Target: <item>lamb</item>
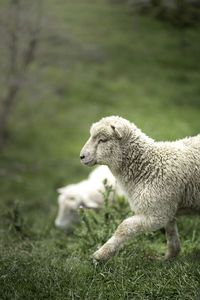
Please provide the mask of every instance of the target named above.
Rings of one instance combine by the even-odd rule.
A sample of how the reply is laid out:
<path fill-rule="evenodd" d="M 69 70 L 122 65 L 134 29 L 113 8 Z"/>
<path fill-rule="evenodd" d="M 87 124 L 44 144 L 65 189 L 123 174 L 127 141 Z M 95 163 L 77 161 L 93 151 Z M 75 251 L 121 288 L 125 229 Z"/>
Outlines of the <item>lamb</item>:
<path fill-rule="evenodd" d="M 64 229 L 69 232 L 72 228 L 72 225 L 76 224 L 79 220 L 79 216 L 77 211 L 80 206 L 96 209 L 102 205 L 103 201 L 103 197 L 101 193 L 104 191 L 104 187 L 103 180 L 107 178 L 107 184 L 112 185 L 113 189 L 116 189 L 117 193 L 121 195 L 120 189 L 116 185 L 116 181 L 114 177 L 107 166 L 99 166 L 90 173 L 88 179 L 82 181 L 76 184 L 70 184 L 65 187 L 58 189 L 59 194 L 58 201 L 59 207 L 58 214 L 55 221 L 55 225 L 60 228 Z M 115 193 L 111 193 L 110 198 L 111 201 Z"/>
<path fill-rule="evenodd" d="M 98 250 L 93 254 L 93 258 L 98 261 L 106 261 L 114 255 L 130 237 L 146 232 L 155 231 L 164 227 L 166 232 L 167 248 L 165 259 L 169 259 L 178 255 L 181 249 L 176 220 L 176 216 L 187 214 L 200 214 L 200 134 L 196 136 L 172 142 L 156 142 L 145 134 L 132 123 L 127 120 L 117 116 L 110 116 L 102 119 L 98 122 L 93 124 L 90 130 L 91 136 L 81 151 L 80 156 L 81 161 L 84 165 L 91 166 L 98 164 L 107 165 L 116 178 L 118 183 L 124 192 L 135 215 L 126 219 L 120 224 L 112 237 Z"/>

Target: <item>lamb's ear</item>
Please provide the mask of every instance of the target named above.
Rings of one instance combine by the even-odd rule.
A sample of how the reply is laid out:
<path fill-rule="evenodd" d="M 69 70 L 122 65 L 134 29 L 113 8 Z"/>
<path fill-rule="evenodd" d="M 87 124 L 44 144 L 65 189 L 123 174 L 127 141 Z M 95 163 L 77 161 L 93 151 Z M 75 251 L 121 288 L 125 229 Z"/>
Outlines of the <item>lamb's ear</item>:
<path fill-rule="evenodd" d="M 59 194 L 63 194 L 65 192 L 66 188 L 64 187 L 60 188 L 58 188 L 57 191 Z"/>
<path fill-rule="evenodd" d="M 96 208 L 98 208 L 98 204 L 94 202 L 90 201 L 89 200 L 86 204 L 85 202 L 85 206 L 88 208 L 98 209 Z"/>
<path fill-rule="evenodd" d="M 122 138 L 122 134 L 120 132 L 118 128 L 117 128 L 113 125 L 111 125 L 111 127 L 117 138 L 120 139 Z"/>
<path fill-rule="evenodd" d="M 84 207 L 93 209 L 97 209 L 99 207 L 98 204 L 92 201 L 85 201 L 81 203 L 79 207 Z"/>
<path fill-rule="evenodd" d="M 88 208 L 97 209 L 98 208 L 98 204 L 95 202 L 91 200 L 88 200 L 88 197 L 83 197 L 82 202 L 81 200 L 80 206 L 82 206 Z"/>

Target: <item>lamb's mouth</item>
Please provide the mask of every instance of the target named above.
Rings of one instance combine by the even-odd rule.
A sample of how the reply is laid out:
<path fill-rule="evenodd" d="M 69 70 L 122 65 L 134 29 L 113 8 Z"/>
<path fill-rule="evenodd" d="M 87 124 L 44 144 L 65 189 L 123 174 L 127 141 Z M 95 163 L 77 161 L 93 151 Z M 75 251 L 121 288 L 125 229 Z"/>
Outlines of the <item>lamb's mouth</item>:
<path fill-rule="evenodd" d="M 88 161 L 81 160 L 82 163 L 87 166 L 91 167 L 97 164 L 96 160 L 92 160 Z"/>

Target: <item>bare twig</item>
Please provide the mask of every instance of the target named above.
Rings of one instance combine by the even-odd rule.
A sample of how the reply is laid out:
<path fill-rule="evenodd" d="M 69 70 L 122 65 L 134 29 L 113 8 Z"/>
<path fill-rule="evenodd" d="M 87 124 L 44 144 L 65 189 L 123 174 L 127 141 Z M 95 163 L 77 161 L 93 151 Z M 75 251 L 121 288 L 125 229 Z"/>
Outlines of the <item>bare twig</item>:
<path fill-rule="evenodd" d="M 22 0 L 10 0 L 10 6 L 9 10 L 11 13 L 11 19 L 9 23 L 6 23 L 8 27 L 6 30 L 9 36 L 8 49 L 9 54 L 8 71 L 7 90 L 1 100 L 0 127 L 0 153 L 5 145 L 8 120 L 12 110 L 15 104 L 17 94 L 22 87 L 22 83 L 24 79 L 29 66 L 33 61 L 35 56 L 36 48 L 38 44 L 41 27 L 41 1 L 38 1 L 38 10 L 37 15 L 33 24 L 26 24 L 28 19 L 22 20 Z M 20 51 L 21 43 L 22 39 L 25 44 L 27 44 L 24 51 Z M 23 35 L 26 29 L 28 36 L 28 41 L 26 41 Z"/>

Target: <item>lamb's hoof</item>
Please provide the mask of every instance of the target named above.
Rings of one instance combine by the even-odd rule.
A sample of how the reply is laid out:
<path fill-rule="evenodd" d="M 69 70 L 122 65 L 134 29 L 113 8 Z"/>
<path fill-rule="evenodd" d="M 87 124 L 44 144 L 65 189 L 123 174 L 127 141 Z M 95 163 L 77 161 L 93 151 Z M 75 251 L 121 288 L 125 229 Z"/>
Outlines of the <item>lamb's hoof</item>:
<path fill-rule="evenodd" d="M 104 246 L 103 250 L 104 250 L 103 252 L 101 247 L 101 249 L 96 251 L 93 255 L 94 259 L 99 262 L 103 262 L 101 263 L 108 261 L 114 254 L 114 253 L 110 251 L 111 252 L 107 251 L 109 248 Z"/>
<path fill-rule="evenodd" d="M 169 261 L 175 258 L 176 257 L 172 256 L 165 255 L 163 259 L 163 261 Z"/>
<path fill-rule="evenodd" d="M 103 256 L 102 258 L 102 253 L 98 250 L 95 252 L 94 252 L 90 258 L 90 262 L 94 265 L 96 266 L 97 265 L 104 261 Z"/>
<path fill-rule="evenodd" d="M 172 259 L 174 259 L 178 256 L 179 252 L 177 253 L 170 254 L 172 253 L 166 253 L 164 257 L 164 261 L 174 260 Z"/>
<path fill-rule="evenodd" d="M 181 250 L 181 248 L 179 245 L 178 247 L 168 250 L 165 255 L 164 259 L 165 261 L 167 260 L 171 260 L 176 258 L 179 254 Z"/>
<path fill-rule="evenodd" d="M 89 260 L 92 265 L 97 266 L 99 263 L 100 262 L 93 257 L 95 256 L 91 256 Z"/>
<path fill-rule="evenodd" d="M 98 249 L 95 253 L 93 253 L 92 257 L 94 257 L 92 258 L 98 262 L 104 261 L 103 257 L 102 256 L 101 251 L 100 253 Z"/>

